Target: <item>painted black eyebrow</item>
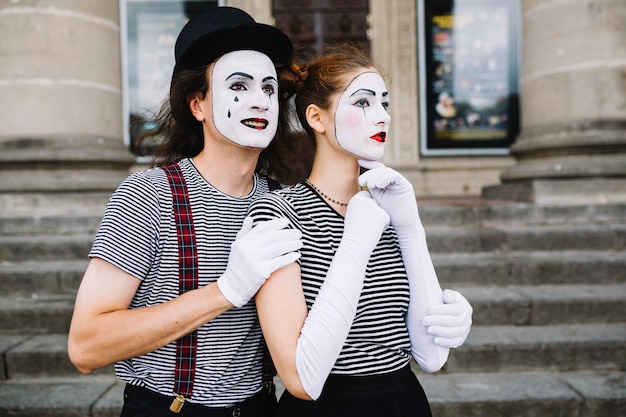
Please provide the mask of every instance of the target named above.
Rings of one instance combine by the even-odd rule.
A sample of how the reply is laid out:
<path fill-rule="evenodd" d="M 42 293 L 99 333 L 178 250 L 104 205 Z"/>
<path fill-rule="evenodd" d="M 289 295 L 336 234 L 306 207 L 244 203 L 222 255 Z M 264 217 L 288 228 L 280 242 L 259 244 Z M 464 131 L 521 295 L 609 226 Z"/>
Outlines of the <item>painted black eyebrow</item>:
<path fill-rule="evenodd" d="M 240 72 L 235 72 L 226 78 L 226 80 L 229 80 L 230 78 L 238 76 L 250 79 L 251 80 L 255 79 L 254 78 L 254 77 L 246 73 Z M 272 80 L 277 82 L 277 80 L 276 78 L 272 76 L 269 76 L 265 78 L 264 77 L 263 82 L 266 82 Z"/>
<path fill-rule="evenodd" d="M 362 88 L 364 89 L 360 89 L 351 94 L 350 97 L 351 97 L 357 94 L 357 93 L 364 92 L 370 94 L 374 96 L 376 96 L 376 95 L 375 91 L 368 89 L 366 89 Z"/>
<path fill-rule="evenodd" d="M 388 96 L 390 94 L 387 92 L 383 92 L 382 95 L 384 97 Z"/>
<path fill-rule="evenodd" d="M 239 76 L 253 80 L 254 78 L 254 77 L 246 73 L 240 72 L 234 72 L 225 79 L 227 80 L 235 76 Z"/>

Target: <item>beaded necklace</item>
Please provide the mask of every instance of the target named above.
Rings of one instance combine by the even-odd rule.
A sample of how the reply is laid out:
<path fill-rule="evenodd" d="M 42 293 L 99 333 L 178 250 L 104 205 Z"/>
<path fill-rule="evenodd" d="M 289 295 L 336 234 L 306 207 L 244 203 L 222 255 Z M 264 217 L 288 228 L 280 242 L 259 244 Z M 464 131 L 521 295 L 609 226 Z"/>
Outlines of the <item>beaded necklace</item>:
<path fill-rule="evenodd" d="M 347 203 L 341 202 L 334 199 L 324 193 L 318 188 L 307 178 L 306 177 L 305 182 L 306 183 L 312 187 L 318 194 L 328 201 L 336 204 L 342 206 L 346 206 L 349 204 Z"/>

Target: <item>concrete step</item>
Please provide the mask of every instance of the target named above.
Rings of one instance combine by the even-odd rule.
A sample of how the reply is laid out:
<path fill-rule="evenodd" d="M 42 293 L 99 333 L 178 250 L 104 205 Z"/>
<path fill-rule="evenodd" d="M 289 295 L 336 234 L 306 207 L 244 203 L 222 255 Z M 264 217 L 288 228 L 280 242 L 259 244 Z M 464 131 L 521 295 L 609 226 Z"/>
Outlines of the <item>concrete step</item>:
<path fill-rule="evenodd" d="M 83 260 L 55 260 L 24 262 L 6 262 L 0 263 L 0 294 L 13 294 L 17 295 L 36 294 L 62 294 L 75 295 L 77 291 L 89 261 L 86 256 Z"/>
<path fill-rule="evenodd" d="M 528 285 L 551 284 L 596 284 L 625 282 L 624 271 L 626 271 L 626 253 L 622 251 L 527 251 L 523 252 L 495 253 L 490 252 L 476 253 L 434 253 L 432 257 L 440 282 L 446 285 Z"/>
<path fill-rule="evenodd" d="M 622 203 L 594 205 L 539 205 L 526 203 L 461 197 L 457 198 L 441 198 L 437 197 L 429 198 L 418 197 L 417 201 L 421 220 L 427 229 L 431 226 L 472 226 L 477 227 L 499 225 L 576 225 L 626 223 L 626 204 Z"/>
<path fill-rule="evenodd" d="M 621 284 L 583 284 L 569 285 L 507 286 L 502 287 L 492 286 L 456 287 L 469 301 L 473 308 L 473 324 L 478 325 L 538 325 L 570 323 L 615 322 L 624 321 L 624 311 L 626 311 L 626 283 Z"/>
<path fill-rule="evenodd" d="M 458 254 L 433 254 L 433 260 L 440 282 L 446 287 L 477 285 L 529 285 L 552 284 L 599 284 L 624 282 L 624 272 L 626 268 L 626 254 L 622 252 L 581 251 L 545 252 L 534 251 L 497 254 L 490 253 Z M 81 259 L 9 262 L 0 262 L 0 294 L 29 294 L 33 293 L 46 294 L 70 294 L 76 292 L 89 260 L 85 257 Z"/>
<path fill-rule="evenodd" d="M 41 235 L 33 236 L 24 235 L 16 236 L 4 236 L 0 237 L 0 261 L 6 262 L 39 261 L 72 260 L 82 260 L 86 259 L 94 241 L 94 235 L 88 234 L 79 234 L 75 235 L 55 235 L 45 236 Z"/>
<path fill-rule="evenodd" d="M 532 226 L 512 226 L 476 228 L 460 227 L 434 227 L 425 229 L 429 248 L 432 253 L 462 253 L 469 254 L 482 252 L 501 253 L 528 251 L 626 251 L 626 225 L 564 225 Z"/>
<path fill-rule="evenodd" d="M 626 304 L 626 284 L 614 284 L 594 285 L 588 284 L 568 285 L 514 286 L 499 287 L 495 286 L 460 286 L 452 288 L 460 291 L 470 302 L 474 308 L 473 320 L 475 325 L 540 325 L 565 323 L 618 322 L 625 320 L 623 314 Z M 20 334 L 26 329 L 33 333 L 65 333 L 69 327 L 75 297 L 74 293 L 62 294 L 31 293 L 27 295 L 11 295 L 0 298 L 0 334 Z"/>
<path fill-rule="evenodd" d="M 534 370 L 544 372 L 552 371 L 559 372 L 591 370 L 600 371 L 626 371 L 626 322 L 610 324 L 599 323 L 543 326 L 474 326 L 467 340 L 460 348 L 452 350 L 445 366 L 445 373 L 469 373 L 530 371 Z"/>
<path fill-rule="evenodd" d="M 479 373 L 444 375 L 418 375 L 431 404 L 433 415 L 439 417 L 501 417 L 505 416 L 526 417 L 593 417 L 622 416 L 626 415 L 626 372 L 579 372 L 557 373 L 547 372 L 515 373 Z"/>
<path fill-rule="evenodd" d="M 566 226 L 535 226 L 492 228 L 435 227 L 427 230 L 428 245 L 432 254 L 449 254 L 460 253 L 471 254 L 488 252 L 501 254 L 523 252 L 548 251 L 607 251 L 622 252 L 626 251 L 626 225 L 581 225 L 576 227 Z M 10 262 L 65 259 L 74 260 L 86 257 L 93 243 L 94 234 L 70 234 L 68 235 L 8 235 L 0 236 L 0 261 Z"/>
<path fill-rule="evenodd" d="M 416 369 L 418 376 L 430 401 L 433 414 L 438 417 L 500 417 L 505 416 L 528 417 L 601 417 L 626 415 L 626 372 L 578 372 L 558 373 L 548 372 L 526 373 L 478 373 L 449 375 L 445 374 L 427 375 Z M 0 383 L 0 415 L 20 417 L 118 417 L 121 411 L 124 384 L 108 376 L 39 379 Z M 282 384 L 277 380 L 279 394 L 283 392 Z M 33 393 L 36 393 L 37 400 L 33 402 Z"/>
<path fill-rule="evenodd" d="M 626 322 L 610 324 L 599 323 L 543 326 L 474 326 L 467 341 L 462 347 L 452 350 L 450 357 L 444 369 L 444 373 L 526 371 L 533 370 L 544 371 L 551 370 L 561 372 L 569 371 L 592 370 L 604 371 L 613 370 L 626 370 Z M 4 378 L 13 380 L 33 378 L 40 376 L 78 376 L 79 374 L 67 357 L 67 334 L 28 334 L 26 335 L 0 335 L 0 351 L 4 355 L 3 370 Z M 112 366 L 96 372 L 102 374 L 112 374 Z"/>
<path fill-rule="evenodd" d="M 11 381 L 0 382 L 0 415 L 18 417 L 119 417 L 123 402 L 123 384 L 112 375 L 100 376 L 90 376 L 39 378 L 29 380 Z"/>
<path fill-rule="evenodd" d="M 0 351 L 5 359 L 2 364 L 3 370 L 0 380 L 5 379 L 11 380 L 30 379 L 40 377 L 75 377 L 81 375 L 70 361 L 67 352 L 67 344 L 68 338 L 66 333 L 62 334 L 37 334 L 15 335 L 0 335 Z M 113 365 L 95 371 L 92 375 L 114 375 Z"/>
<path fill-rule="evenodd" d="M 61 215 L 45 215 L 41 216 L 33 215 L 0 215 L 0 236 L 48 235 L 71 234 L 95 234 L 100 224 L 102 213 L 97 212 L 92 215 L 87 214 Z"/>
<path fill-rule="evenodd" d="M 578 225 L 626 223 L 626 204 L 580 205 L 539 205 L 515 202 L 506 202 L 473 198 L 418 198 L 420 217 L 426 228 L 441 226 L 483 227 L 501 225 L 511 226 L 518 225 Z M 35 210 L 36 202 L 30 202 L 31 210 L 26 213 L 22 209 L 14 210 L 6 207 L 0 214 L 0 235 L 19 235 L 73 233 L 95 233 L 99 224 L 106 205 L 106 199 L 99 195 L 95 201 L 79 206 L 84 195 L 79 194 L 68 197 L 77 201 L 77 209 L 68 214 L 65 210 L 55 210 L 53 206 L 40 204 Z"/>
<path fill-rule="evenodd" d="M 27 328 L 28 334 L 42 334 L 55 333 L 62 334 L 68 332 L 74 305 L 75 295 L 60 295 L 33 294 L 26 296 L 0 296 L 0 334 L 6 335 L 17 334 L 23 334 Z"/>

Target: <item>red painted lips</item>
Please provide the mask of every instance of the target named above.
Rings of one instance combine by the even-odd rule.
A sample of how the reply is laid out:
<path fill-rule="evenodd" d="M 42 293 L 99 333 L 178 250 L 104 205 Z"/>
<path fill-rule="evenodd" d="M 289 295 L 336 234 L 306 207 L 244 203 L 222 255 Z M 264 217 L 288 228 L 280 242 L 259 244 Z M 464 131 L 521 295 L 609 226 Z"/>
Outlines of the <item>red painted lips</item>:
<path fill-rule="evenodd" d="M 384 143 L 386 140 L 386 132 L 380 132 L 376 134 L 372 136 L 371 135 L 371 139 L 375 140 L 379 142 Z"/>

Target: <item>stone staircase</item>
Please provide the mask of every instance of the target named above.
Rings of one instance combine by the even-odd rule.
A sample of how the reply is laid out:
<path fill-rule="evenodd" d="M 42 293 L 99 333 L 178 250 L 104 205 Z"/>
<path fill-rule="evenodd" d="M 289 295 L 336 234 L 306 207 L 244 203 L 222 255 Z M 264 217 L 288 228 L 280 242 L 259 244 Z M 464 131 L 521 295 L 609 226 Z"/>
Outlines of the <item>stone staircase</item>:
<path fill-rule="evenodd" d="M 435 417 L 563 416 L 567 417 L 626 416 L 626 204 L 545 206 L 476 199 L 420 199 L 420 209 L 435 265 L 444 288 L 459 289 L 474 306 L 474 325 L 465 346 L 452 351 L 448 362 L 441 372 L 431 375 L 415 369 L 431 402 Z M 74 296 L 87 263 L 86 258 L 102 212 L 87 213 L 22 215 L 15 212 L 0 215 L 0 416 L 39 417 L 119 417 L 123 385 L 115 379 L 111 366 L 86 377 L 78 373 L 67 359 L 66 342 Z"/>

